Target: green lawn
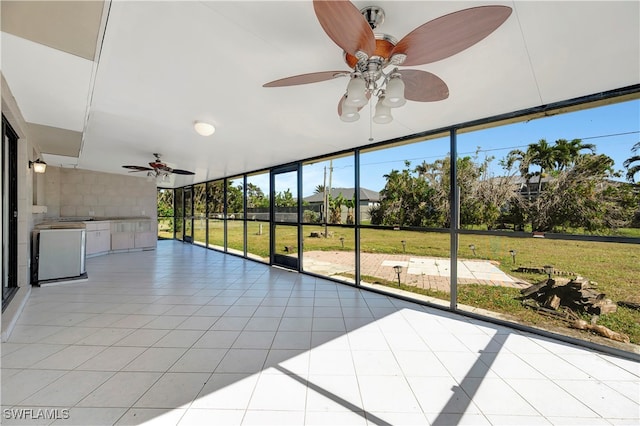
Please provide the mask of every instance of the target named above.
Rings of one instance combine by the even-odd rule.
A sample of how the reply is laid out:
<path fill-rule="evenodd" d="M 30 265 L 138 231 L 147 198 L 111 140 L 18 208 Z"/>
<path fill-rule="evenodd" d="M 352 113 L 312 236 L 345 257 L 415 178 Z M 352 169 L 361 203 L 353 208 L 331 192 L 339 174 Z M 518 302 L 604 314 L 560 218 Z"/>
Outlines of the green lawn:
<path fill-rule="evenodd" d="M 599 290 L 614 301 L 629 301 L 640 303 L 640 244 L 608 243 L 481 235 L 459 235 L 459 257 L 485 259 L 495 262 L 502 271 L 531 283 L 543 279 L 545 275 L 525 274 L 513 271 L 519 266 L 538 267 L 553 265 L 556 270 L 574 273 L 596 282 Z M 450 237 L 449 233 L 383 230 L 363 228 L 361 232 L 361 248 L 363 253 L 386 253 L 445 258 L 450 257 Z M 531 324 L 545 322 L 537 314 L 523 307 L 516 299 L 519 295 L 518 290 L 499 287 L 460 285 L 457 299 L 461 303 L 510 315 L 518 320 Z M 328 226 L 329 238 L 310 238 L 312 232 L 324 233 L 324 227 L 304 225 L 304 251 L 328 250 L 333 251 L 353 251 L 355 246 L 354 229 Z M 601 316 L 598 323 L 629 335 L 633 343 L 640 344 L 640 312 L 620 307 L 616 313 Z M 263 223 L 260 231 L 261 222 L 247 222 L 247 253 L 265 258 L 269 258 L 269 223 Z M 277 225 L 275 250 L 283 254 L 285 246 L 294 247 L 294 252 L 298 251 L 295 227 Z M 229 221 L 227 230 L 228 248 L 243 251 L 243 221 Z M 223 245 L 223 221 L 212 221 L 209 225 L 210 244 Z M 194 226 L 194 241 L 204 241 L 204 229 Z M 398 285 L 372 277 L 367 278 L 384 285 Z M 408 286 L 406 290 L 421 293 L 425 291 Z M 515 250 L 515 262 L 510 254 L 510 250 Z M 434 297 L 445 297 L 437 294 L 429 294 Z M 475 245 L 475 253 L 469 246 Z"/>

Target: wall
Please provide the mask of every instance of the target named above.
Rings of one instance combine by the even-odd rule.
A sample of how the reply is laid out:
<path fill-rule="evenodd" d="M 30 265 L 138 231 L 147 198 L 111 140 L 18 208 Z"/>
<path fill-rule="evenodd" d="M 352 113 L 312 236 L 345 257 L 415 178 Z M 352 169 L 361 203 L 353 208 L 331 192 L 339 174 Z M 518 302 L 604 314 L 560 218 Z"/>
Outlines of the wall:
<path fill-rule="evenodd" d="M 2 113 L 7 119 L 19 137 L 17 158 L 18 212 L 18 223 L 17 227 L 18 243 L 18 257 L 17 262 L 18 266 L 17 283 L 19 288 L 7 308 L 2 314 L 2 340 L 6 340 L 15 322 L 31 291 L 31 287 L 28 283 L 30 260 L 30 232 L 33 227 L 34 221 L 31 211 L 31 205 L 33 197 L 32 179 L 31 170 L 28 166 L 28 161 L 35 148 L 28 138 L 25 121 L 15 99 L 4 78 L 0 72 L 1 88 L 1 98 Z M 2 252 L 3 257 L 8 254 Z M 3 211 L 3 215 L 8 213 Z"/>
<path fill-rule="evenodd" d="M 155 180 L 150 181 L 145 178 L 98 172 L 78 169 L 53 167 L 47 166 L 44 193 L 44 202 L 47 207 L 46 220 L 61 217 L 84 217 L 88 216 L 103 217 L 115 217 L 148 216 L 152 218 L 157 218 L 157 192 Z"/>

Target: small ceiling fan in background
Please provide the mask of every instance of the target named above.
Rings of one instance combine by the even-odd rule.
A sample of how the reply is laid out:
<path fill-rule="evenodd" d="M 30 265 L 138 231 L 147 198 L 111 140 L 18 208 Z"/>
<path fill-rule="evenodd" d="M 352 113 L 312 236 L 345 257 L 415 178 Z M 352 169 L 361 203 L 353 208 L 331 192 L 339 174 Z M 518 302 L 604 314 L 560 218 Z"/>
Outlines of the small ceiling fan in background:
<path fill-rule="evenodd" d="M 345 76 L 351 76 L 346 91 L 340 98 L 338 105 L 338 114 L 343 121 L 352 122 L 359 119 L 358 111 L 368 103 L 372 95 L 378 98 L 373 121 L 379 124 L 392 122 L 391 109 L 404 105 L 407 101 L 430 102 L 443 100 L 449 97 L 449 90 L 445 82 L 434 74 L 422 70 L 398 69 L 400 65 L 411 66 L 428 64 L 447 58 L 468 48 L 485 38 L 503 24 L 513 11 L 510 7 L 495 5 L 475 7 L 458 11 L 439 17 L 416 28 L 399 41 L 387 34 L 374 34 L 373 30 L 384 21 L 385 15 L 381 7 L 371 6 L 358 10 L 350 1 L 314 0 L 313 4 L 316 16 L 325 32 L 344 52 L 344 59 L 351 71 L 323 71 L 283 78 L 264 84 L 263 87 L 281 87 L 319 82 Z"/>
<path fill-rule="evenodd" d="M 180 169 L 176 169 L 169 167 L 166 163 L 162 162 L 160 158 L 162 154 L 154 153 L 155 161 L 148 163 L 149 167 L 144 166 L 128 165 L 124 165 L 121 167 L 132 170 L 132 172 L 141 172 L 146 171 L 148 177 L 160 178 L 164 179 L 168 178 L 169 174 L 189 175 L 193 175 L 196 173 L 189 171 Z"/>

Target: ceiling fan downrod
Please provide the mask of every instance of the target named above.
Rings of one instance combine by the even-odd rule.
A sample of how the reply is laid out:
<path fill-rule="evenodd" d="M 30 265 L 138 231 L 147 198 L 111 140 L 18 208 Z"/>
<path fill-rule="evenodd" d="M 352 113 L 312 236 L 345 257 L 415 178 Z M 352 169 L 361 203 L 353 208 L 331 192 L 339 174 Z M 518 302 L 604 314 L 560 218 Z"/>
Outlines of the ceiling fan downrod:
<path fill-rule="evenodd" d="M 377 6 L 368 6 L 360 10 L 360 12 L 368 23 L 372 30 L 374 30 L 380 25 L 384 22 L 385 16 L 384 10 Z"/>

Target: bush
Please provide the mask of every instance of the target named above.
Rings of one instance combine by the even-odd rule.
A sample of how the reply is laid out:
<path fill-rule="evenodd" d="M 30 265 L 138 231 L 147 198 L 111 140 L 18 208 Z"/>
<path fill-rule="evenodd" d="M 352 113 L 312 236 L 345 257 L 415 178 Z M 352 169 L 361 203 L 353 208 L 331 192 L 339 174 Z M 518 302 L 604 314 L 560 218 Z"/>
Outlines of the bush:
<path fill-rule="evenodd" d="M 320 223 L 320 217 L 319 213 L 312 210 L 304 210 L 303 215 L 303 222 L 308 223 Z"/>

